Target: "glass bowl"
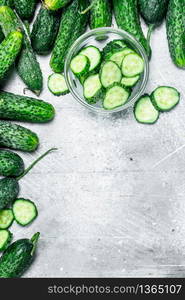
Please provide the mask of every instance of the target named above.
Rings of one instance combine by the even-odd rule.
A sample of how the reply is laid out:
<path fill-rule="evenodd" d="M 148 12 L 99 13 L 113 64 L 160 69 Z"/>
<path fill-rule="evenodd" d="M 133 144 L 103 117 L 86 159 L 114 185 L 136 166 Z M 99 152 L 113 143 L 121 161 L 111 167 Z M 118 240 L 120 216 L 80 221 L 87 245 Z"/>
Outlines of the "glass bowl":
<path fill-rule="evenodd" d="M 138 41 L 132 36 L 126 32 L 122 30 L 109 27 L 100 28 L 89 31 L 76 40 L 69 50 L 65 63 L 65 77 L 67 85 L 71 93 L 76 100 L 81 104 L 91 110 L 98 113 L 107 114 L 123 111 L 133 105 L 144 92 L 145 90 L 149 75 L 149 65 L 148 58 L 144 49 Z M 111 40 L 122 39 L 142 57 L 144 61 L 144 71 L 135 87 L 134 87 L 130 96 L 127 102 L 123 105 L 112 110 L 105 110 L 102 105 L 102 99 L 95 104 L 88 104 L 85 99 L 83 95 L 83 88 L 76 76 L 73 73 L 70 68 L 70 63 L 73 57 L 78 54 L 81 49 L 87 46 L 92 45 L 97 46 L 101 51 Z"/>

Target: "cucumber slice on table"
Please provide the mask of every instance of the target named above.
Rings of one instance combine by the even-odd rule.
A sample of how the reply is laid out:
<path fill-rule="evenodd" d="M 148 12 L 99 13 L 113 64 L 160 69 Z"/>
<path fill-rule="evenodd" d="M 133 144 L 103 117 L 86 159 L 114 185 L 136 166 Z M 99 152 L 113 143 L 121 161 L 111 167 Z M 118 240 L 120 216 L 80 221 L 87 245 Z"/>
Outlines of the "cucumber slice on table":
<path fill-rule="evenodd" d="M 0 230 L 0 251 L 4 251 L 9 245 L 11 241 L 13 236 L 11 232 L 9 230 L 3 229 L 4 230 Z"/>
<path fill-rule="evenodd" d="M 48 77 L 48 88 L 52 94 L 57 95 L 55 96 L 65 95 L 69 93 L 69 90 L 66 83 L 65 78 L 63 74 L 54 73 Z"/>
<path fill-rule="evenodd" d="M 14 217 L 17 223 L 23 226 L 25 226 L 31 223 L 37 217 L 38 213 L 36 206 L 32 201 L 25 199 L 21 198 L 16 200 L 13 205 L 13 211 Z"/>
<path fill-rule="evenodd" d="M 140 74 L 144 71 L 144 62 L 142 58 L 142 57 L 135 53 L 131 53 L 127 55 L 123 58 L 122 65 L 122 72 L 125 77 L 133 77 Z"/>
<path fill-rule="evenodd" d="M 122 74 L 120 69 L 118 65 L 114 62 L 110 61 L 105 61 L 102 65 L 100 72 L 100 79 L 103 86 L 103 87 L 107 88 L 108 87 L 114 83 L 120 83 L 122 78 Z"/>
<path fill-rule="evenodd" d="M 81 76 L 88 73 L 90 66 L 90 62 L 87 56 L 80 54 L 76 56 L 72 59 L 70 66 L 71 69 L 74 74 L 78 76 Z"/>
<path fill-rule="evenodd" d="M 106 110 L 110 110 L 115 109 L 115 108 L 120 106 L 126 103 L 128 99 L 130 94 L 128 90 L 126 89 L 120 84 L 115 83 L 110 87 L 107 89 L 103 102 L 103 106 Z"/>
<path fill-rule="evenodd" d="M 138 81 L 140 77 L 138 74 L 137 76 L 133 77 L 128 78 L 130 77 L 123 77 L 121 81 L 121 85 L 122 84 L 125 86 L 129 87 L 133 87 Z"/>
<path fill-rule="evenodd" d="M 101 97 L 103 92 L 102 90 L 102 86 L 100 81 L 99 74 L 95 74 L 88 77 L 84 82 L 84 96 L 86 99 L 88 103 L 95 103 L 100 100 L 100 96 Z"/>
<path fill-rule="evenodd" d="M 179 103 L 180 99 L 180 93 L 174 88 L 166 86 L 162 86 L 160 87 L 159 87 L 152 93 L 151 98 L 153 104 L 157 110 L 164 112 L 164 111 L 168 111 L 172 109 Z"/>
<path fill-rule="evenodd" d="M 134 113 L 136 120 L 140 123 L 147 124 L 151 124 L 155 123 L 158 119 L 159 117 L 159 113 L 153 105 L 149 95 L 143 95 L 135 104 L 134 109 Z"/>
<path fill-rule="evenodd" d="M 94 46 L 89 46 L 85 48 L 79 53 L 82 55 L 83 55 L 87 56 L 90 62 L 90 66 L 89 71 L 92 71 L 93 70 L 100 65 L 101 61 L 101 53 L 99 49 Z"/>
<path fill-rule="evenodd" d="M 4 210 L 0 210 L 0 229 L 6 229 L 10 227 L 13 222 L 14 218 L 13 213 L 11 209 L 2 209 Z"/>

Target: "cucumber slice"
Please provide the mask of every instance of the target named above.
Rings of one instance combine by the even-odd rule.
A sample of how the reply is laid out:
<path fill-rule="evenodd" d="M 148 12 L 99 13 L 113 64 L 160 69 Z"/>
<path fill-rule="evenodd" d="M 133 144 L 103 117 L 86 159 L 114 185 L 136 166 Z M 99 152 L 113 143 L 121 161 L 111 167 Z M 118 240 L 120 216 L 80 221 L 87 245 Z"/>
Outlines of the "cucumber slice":
<path fill-rule="evenodd" d="M 116 84 L 118 83 L 112 85 L 112 86 L 107 89 L 103 102 L 103 106 L 106 110 L 110 110 L 115 109 L 115 108 L 120 106 L 126 103 L 128 99 L 130 94 L 128 90 L 124 88 L 121 84 Z"/>
<path fill-rule="evenodd" d="M 66 83 L 65 78 L 63 74 L 54 73 L 48 77 L 48 88 L 52 94 L 57 95 L 55 96 L 65 95 L 69 93 L 69 90 Z"/>
<path fill-rule="evenodd" d="M 140 74 L 144 71 L 144 62 L 142 58 L 142 57 L 135 53 L 129 53 L 131 54 L 127 54 L 123 59 L 122 64 L 122 72 L 125 77 L 133 77 Z"/>
<path fill-rule="evenodd" d="M 5 229 L 9 228 L 12 224 L 14 219 L 13 213 L 11 209 L 2 209 L 4 210 L 0 210 L 0 229 Z"/>
<path fill-rule="evenodd" d="M 71 69 L 73 73 L 77 76 L 81 76 L 87 73 L 88 73 L 90 66 L 90 62 L 87 56 L 79 54 L 80 55 L 75 56 L 72 60 L 70 66 Z"/>
<path fill-rule="evenodd" d="M 135 103 L 134 110 L 134 114 L 136 119 L 139 123 L 148 124 L 153 124 L 157 121 L 159 117 L 159 113 L 155 108 L 152 103 L 150 98 L 149 95 L 144 95 Z"/>
<path fill-rule="evenodd" d="M 0 230 L 0 251 L 2 251 L 6 250 L 6 249 L 9 245 L 12 239 L 13 235 L 10 231 L 5 229 L 6 230 L 2 229 L 4 230 Z"/>
<path fill-rule="evenodd" d="M 103 91 L 102 90 L 102 86 L 100 81 L 99 74 L 95 74 L 88 77 L 84 82 L 84 97 L 86 98 L 87 102 L 92 104 L 97 102 L 98 101 L 99 101 L 102 96 Z"/>
<path fill-rule="evenodd" d="M 20 198 L 15 201 L 13 205 L 13 211 L 14 217 L 17 223 L 23 226 L 26 226 L 32 222 L 37 217 L 38 213 L 36 206 L 32 201 L 26 199 Z"/>
<path fill-rule="evenodd" d="M 119 83 L 121 82 L 122 74 L 120 69 L 116 63 L 111 61 L 105 61 L 102 65 L 100 72 L 100 79 L 103 86 L 104 87 L 106 88 L 110 86 L 114 83 Z"/>
<path fill-rule="evenodd" d="M 172 109 L 179 103 L 180 99 L 180 94 L 175 88 L 166 86 L 163 86 L 159 87 L 152 93 L 151 98 L 152 102 L 156 109 L 163 112 L 168 111 Z"/>
<path fill-rule="evenodd" d="M 133 77 L 128 78 L 130 77 L 123 77 L 121 81 L 121 85 L 122 84 L 127 87 L 133 87 L 138 81 L 140 77 L 138 74 L 137 76 Z"/>
<path fill-rule="evenodd" d="M 87 56 L 90 62 L 90 66 L 89 71 L 92 71 L 93 70 L 99 66 L 101 62 L 101 53 L 99 49 L 94 46 L 89 46 L 85 48 L 79 53 L 82 55 L 83 55 Z"/>
<path fill-rule="evenodd" d="M 125 48 L 125 49 L 119 51 L 110 56 L 110 59 L 108 60 L 115 61 L 113 62 L 117 63 L 118 66 L 121 67 L 123 59 L 125 56 L 131 53 L 135 53 L 134 52 L 133 50 L 129 48 Z"/>

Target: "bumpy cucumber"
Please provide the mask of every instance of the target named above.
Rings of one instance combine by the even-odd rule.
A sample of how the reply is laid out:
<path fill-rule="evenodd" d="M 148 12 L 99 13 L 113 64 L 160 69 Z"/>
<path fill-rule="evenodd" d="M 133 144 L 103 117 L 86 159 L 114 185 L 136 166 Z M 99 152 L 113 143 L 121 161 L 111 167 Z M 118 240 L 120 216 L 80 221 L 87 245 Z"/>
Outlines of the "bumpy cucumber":
<path fill-rule="evenodd" d="M 90 28 L 93 29 L 101 27 L 110 27 L 112 23 L 112 12 L 111 1 L 109 0 L 90 0 L 91 9 L 90 12 Z"/>
<path fill-rule="evenodd" d="M 0 230 L 0 251 L 2 251 L 6 250 L 7 246 L 8 247 L 12 240 L 13 236 L 13 235 L 9 230 L 3 229 L 4 230 Z"/>
<path fill-rule="evenodd" d="M 0 149 L 0 175 L 3 176 L 7 176 L 16 177 L 21 175 L 24 171 L 24 163 L 22 158 L 17 154 L 11 151 L 7 150 Z"/>
<path fill-rule="evenodd" d="M 39 95 L 42 89 L 43 82 L 42 75 L 42 74 L 39 63 L 37 62 L 36 57 L 31 46 L 31 44 L 27 33 L 25 28 L 24 28 L 22 23 L 20 20 L 11 8 L 7 6 L 0 6 L 0 24 L 5 35 L 6 36 L 11 32 L 16 30 L 19 29 L 24 33 L 23 46 L 21 52 L 19 56 L 16 64 L 17 70 L 19 75 L 23 81 L 27 86 L 27 87 L 38 95 Z"/>
<path fill-rule="evenodd" d="M 0 180 L 0 209 L 2 209 L 12 204 L 13 201 L 17 198 L 19 191 L 19 185 L 17 180 L 13 178 L 8 178 L 8 177 Z"/>
<path fill-rule="evenodd" d="M 59 16 L 50 12 L 43 4 L 40 9 L 36 19 L 33 25 L 33 28 L 31 34 L 31 40 L 33 49 L 39 54 L 45 54 L 51 51 L 52 49 L 58 32 L 60 20 Z"/>
<path fill-rule="evenodd" d="M 167 11 L 168 5 L 169 0 L 138 0 L 139 7 L 140 13 L 143 18 L 148 25 L 151 24 L 156 26 L 160 25 L 163 20 L 165 17 Z"/>
<path fill-rule="evenodd" d="M 0 6 L 8 6 L 12 8 L 14 7 L 14 0 L 0 0 Z"/>
<path fill-rule="evenodd" d="M 28 20 L 32 19 L 32 18 L 34 14 L 37 2 L 37 0 L 17 0 L 13 2 L 15 3 L 14 4 L 16 11 L 22 20 Z"/>
<path fill-rule="evenodd" d="M 15 278 L 19 277 L 28 269 L 32 262 L 33 261 L 37 243 L 39 238 L 40 233 L 36 233 L 31 239 L 32 240 L 26 239 L 22 239 L 15 242 L 8 247 L 5 251 L 0 259 L 0 278 Z"/>
<path fill-rule="evenodd" d="M 64 67 L 65 59 L 69 49 L 71 46 L 79 36 L 85 32 L 87 24 L 88 18 L 88 14 L 81 14 L 81 10 L 82 12 L 87 6 L 87 2 L 82 0 L 74 0 L 70 5 L 65 8 L 64 8 L 60 24 L 60 26 L 59 30 L 50 61 L 50 65 L 53 71 L 57 73 L 60 73 L 64 71 Z"/>
<path fill-rule="evenodd" d="M 55 112 L 54 107 L 50 104 L 42 100 L 40 100 L 28 97 L 17 95 L 11 93 L 5 92 L 1 92 L 0 90 L 0 118 L 6 120 L 13 120 L 30 122 L 37 123 L 43 123 L 48 122 L 54 118 Z"/>
<path fill-rule="evenodd" d="M 72 1 L 70 0 L 44 0 L 46 7 L 50 10 L 55 11 L 59 9 L 60 9 L 65 6 L 70 2 Z"/>

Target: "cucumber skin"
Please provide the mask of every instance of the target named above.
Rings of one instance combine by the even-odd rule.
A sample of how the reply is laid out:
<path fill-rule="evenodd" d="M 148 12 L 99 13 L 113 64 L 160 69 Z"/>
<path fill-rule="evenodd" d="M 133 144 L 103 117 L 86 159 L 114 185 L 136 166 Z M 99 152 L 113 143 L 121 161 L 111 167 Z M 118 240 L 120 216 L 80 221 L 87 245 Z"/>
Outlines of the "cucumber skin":
<path fill-rule="evenodd" d="M 13 238 L 13 234 L 8 230 L 6 229 L 4 230 L 8 231 L 9 235 L 8 239 L 4 244 L 2 248 L 0 248 L 0 251 L 5 251 L 10 244 Z"/>
<path fill-rule="evenodd" d="M 42 6 L 41 7 L 38 14 L 36 19 L 33 25 L 33 28 L 31 34 L 31 38 L 32 46 L 35 52 L 39 54 L 45 54 L 49 53 L 52 49 L 58 32 L 60 19 L 59 16 L 52 13 L 46 8 L 46 7 Z"/>
<path fill-rule="evenodd" d="M 15 9 L 17 13 L 22 20 L 28 20 L 32 19 L 32 18 L 34 14 L 37 2 L 37 0 L 15 0 L 14 3 Z"/>
<path fill-rule="evenodd" d="M 16 179 L 7 177 L 0 180 L 0 209 L 3 209 L 8 206 L 12 204 L 13 201 L 17 198 L 19 191 L 19 185 L 17 180 Z"/>
<path fill-rule="evenodd" d="M 53 10 L 54 11 L 59 9 L 65 6 L 70 2 L 72 1 L 70 0 L 44 0 L 46 6 L 49 10 Z"/>
<path fill-rule="evenodd" d="M 169 52 L 170 50 L 171 57 L 175 65 L 180 68 L 185 68 L 185 21 L 184 23 L 185 15 L 185 1 L 183 0 L 170 0 L 168 8 L 166 24 L 167 28 L 167 35 L 169 47 Z"/>
<path fill-rule="evenodd" d="M 50 121 L 54 118 L 55 114 L 55 110 L 53 106 L 45 101 L 32 98 L 13 94 L 8 92 L 1 92 L 0 90 L 0 119 L 9 120 L 13 120 L 29 122 L 36 123 L 45 123 Z"/>
<path fill-rule="evenodd" d="M 0 121 L 0 146 L 1 146 L 17 150 L 19 150 L 27 152 L 31 152 L 36 150 L 39 144 L 39 140 L 36 134 L 30 130 L 26 128 L 19 125 L 15 124 L 5 121 Z"/>
<path fill-rule="evenodd" d="M 110 27 L 112 23 L 112 9 L 110 0 L 90 0 L 90 3 L 93 5 L 90 11 L 90 28 L 93 29 L 101 27 Z"/>
<path fill-rule="evenodd" d="M 169 0 L 138 0 L 139 7 L 140 13 L 143 18 L 148 25 L 153 24 L 156 26 L 159 26 L 162 22 L 166 15 Z"/>
<path fill-rule="evenodd" d="M 31 46 L 31 44 L 28 36 L 23 27 L 22 23 L 11 8 L 7 6 L 1 6 L 0 9 L 0 25 L 2 28 L 3 32 L 5 36 L 11 32 L 17 30 L 17 29 L 21 30 L 24 34 L 23 45 L 21 52 L 17 60 L 16 65 L 17 71 L 19 75 L 23 81 L 27 86 L 27 87 L 38 95 L 39 95 L 42 89 L 43 83 L 42 73 L 40 67 L 39 63 L 38 63 L 34 52 Z"/>
<path fill-rule="evenodd" d="M 14 7 L 14 2 L 17 2 L 13 0 L 0 0 L 0 6 L 8 6 L 12 8 Z"/>
<path fill-rule="evenodd" d="M 17 177 L 21 175 L 24 171 L 24 162 L 22 158 L 17 154 L 11 151 L 7 150 L 0 149 L 0 176 L 5 176 Z"/>
<path fill-rule="evenodd" d="M 87 6 L 88 4 L 86 3 L 82 0 L 75 0 L 66 8 L 64 8 L 63 13 L 61 19 L 59 30 L 52 54 L 50 62 L 50 65 L 52 69 L 55 73 L 60 73 L 64 71 L 65 58 L 66 58 L 68 52 L 71 45 L 75 42 L 77 38 L 85 32 L 88 20 L 88 18 L 89 14 L 80 14 L 80 12 L 84 10 Z"/>
<path fill-rule="evenodd" d="M 22 44 L 23 36 L 21 32 L 16 31 L 9 34 L 8 35 L 3 41 L 0 45 L 0 62 L 1 60 L 0 69 L 0 80 L 1 80 L 5 77 L 7 72 L 13 64 L 15 62 L 16 58 L 19 53 L 21 49 Z"/>

